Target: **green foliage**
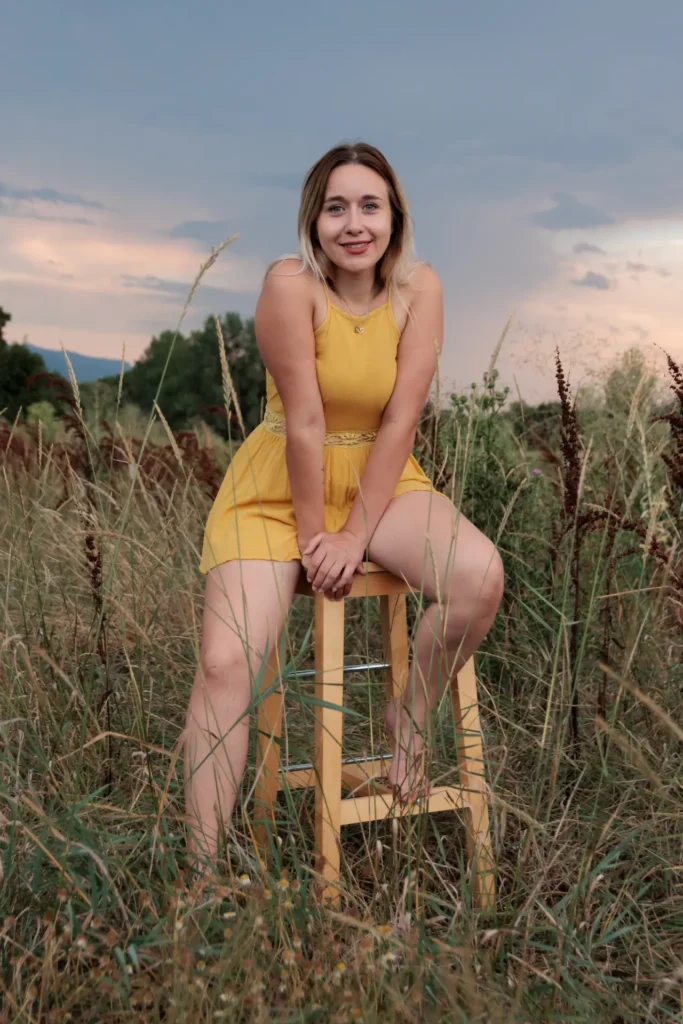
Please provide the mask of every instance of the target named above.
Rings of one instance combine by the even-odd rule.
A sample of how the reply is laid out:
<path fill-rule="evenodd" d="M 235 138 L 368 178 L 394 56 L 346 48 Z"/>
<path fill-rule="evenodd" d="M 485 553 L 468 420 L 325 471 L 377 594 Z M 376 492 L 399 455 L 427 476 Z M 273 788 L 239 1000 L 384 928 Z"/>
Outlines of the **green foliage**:
<path fill-rule="evenodd" d="M 13 420 L 22 409 L 25 417 L 27 406 L 37 402 L 47 402 L 54 405 L 53 394 L 46 380 L 42 379 L 33 382 L 33 376 L 46 373 L 46 368 L 42 357 L 21 344 L 9 344 L 4 337 L 4 329 L 11 319 L 11 315 L 0 307 L 0 416 Z"/>
<path fill-rule="evenodd" d="M 168 365 L 158 403 L 173 430 L 189 429 L 203 420 L 223 437 L 239 438 L 241 433 L 232 403 L 230 428 L 227 419 L 220 361 L 218 335 L 214 317 L 208 317 L 202 329 L 187 336 L 168 330 L 153 338 L 143 356 L 124 374 L 122 402 L 137 405 L 145 415 L 150 414 L 167 361 Z M 221 326 L 228 366 L 247 431 L 251 430 L 260 422 L 265 393 L 265 373 L 256 342 L 253 318 L 242 319 L 238 313 L 228 312 L 222 317 Z M 2 331 L 12 317 L 0 308 L 0 407 L 5 417 L 13 419 L 21 407 L 25 411 L 30 404 L 47 401 L 59 407 L 46 380 L 30 381 L 33 376 L 47 372 L 42 357 L 21 345 L 8 345 Z M 81 386 L 84 405 L 96 420 L 113 419 L 118 405 L 119 375 Z"/>
<path fill-rule="evenodd" d="M 42 435 L 44 441 L 50 441 L 55 440 L 61 429 L 61 423 L 56 413 L 54 405 L 44 400 L 30 404 L 26 412 L 26 419 L 29 424 L 36 424 L 40 423 Z"/>
<path fill-rule="evenodd" d="M 4 335 L 4 328 L 11 319 L 11 314 L 7 313 L 1 306 L 0 309 L 0 349 L 6 342 Z"/>
<path fill-rule="evenodd" d="M 124 376 L 123 396 L 146 412 L 150 411 L 171 347 L 172 352 L 159 400 L 159 404 L 172 429 L 180 429 L 202 418 L 227 436 L 227 429 L 217 330 L 214 318 L 210 316 L 202 329 L 186 336 L 168 330 L 153 339 L 143 356 Z M 265 396 L 265 374 L 256 343 L 253 317 L 243 321 L 238 313 L 227 313 L 220 322 L 228 365 L 247 430 L 256 426 L 261 418 L 261 404 Z M 231 433 L 236 436 L 234 424 Z"/>
<path fill-rule="evenodd" d="M 453 496 L 466 516 L 488 535 L 495 537 L 496 527 L 519 483 L 520 477 L 517 467 L 516 443 L 507 425 L 503 410 L 509 391 L 509 387 L 499 388 L 499 370 L 484 373 L 483 387 L 473 383 L 468 394 L 452 394 L 449 407 L 438 414 L 431 408 L 428 415 L 436 421 L 424 424 L 420 433 L 434 439 L 431 453 L 421 453 L 420 457 L 433 467 L 437 488 Z"/>
<path fill-rule="evenodd" d="M 657 477 L 661 438 L 648 428 L 647 407 L 621 406 L 612 396 L 579 411 L 576 453 L 560 449 L 561 413 L 542 410 L 548 444 L 536 450 L 528 428 L 538 410 L 505 408 L 505 391 L 494 376 L 421 425 L 418 454 L 440 484 L 498 542 L 506 561 L 506 603 L 476 658 L 498 886 L 495 913 L 488 919 L 473 913 L 461 815 L 447 812 L 343 829 L 342 914 L 329 914 L 312 895 L 312 803 L 304 791 L 284 789 L 277 806 L 277 839 L 266 866 L 256 859 L 252 845 L 254 761 L 249 757 L 243 807 L 229 830 L 219 880 L 187 889 L 183 785 L 178 745 L 197 659 L 204 584 L 197 571 L 198 546 L 211 502 L 204 485 L 157 431 L 155 448 L 134 474 L 122 442 L 111 448 L 111 474 L 92 482 L 76 435 L 39 458 L 31 430 L 0 453 L 0 573 L 4 585 L 0 647 L 0 914 L 4 927 L 3 1013 L 26 1020 L 283 1021 L 411 1020 L 537 1024 L 559 1021 L 630 1024 L 680 1019 L 682 789 L 679 725 L 683 664 L 681 593 L 674 588 L 682 536 L 671 509 L 653 504 L 653 536 L 663 536 L 665 566 L 631 524 L 605 507 L 600 488 L 606 483 L 620 506 L 644 507 L 649 479 Z M 281 749 L 291 764 L 310 760 L 315 732 L 312 679 L 293 670 L 311 667 L 311 601 L 298 596 L 289 621 L 282 663 L 286 705 Z M 347 677 L 347 753 L 381 753 L 384 674 L 371 669 Z M 346 653 L 374 665 L 382 659 L 382 636 L 374 603 L 358 599 L 345 608 Z M 457 753 L 446 700 L 437 720 L 429 774 L 440 784 L 458 784 Z M 680 400 L 666 423 L 671 496 L 683 490 L 683 378 L 671 372 Z M 147 423 L 134 404 L 116 413 L 133 457 Z M 573 516 L 566 517 L 567 466 L 575 455 L 586 462 Z M 94 415 L 116 401 L 117 381 L 82 392 Z M 619 471 L 633 447 L 652 473 Z M 623 430 L 622 447 L 607 448 L 609 413 Z M 581 723 L 576 745 L 568 742 L 572 701 Z M 615 673 L 602 681 L 601 661 Z"/>

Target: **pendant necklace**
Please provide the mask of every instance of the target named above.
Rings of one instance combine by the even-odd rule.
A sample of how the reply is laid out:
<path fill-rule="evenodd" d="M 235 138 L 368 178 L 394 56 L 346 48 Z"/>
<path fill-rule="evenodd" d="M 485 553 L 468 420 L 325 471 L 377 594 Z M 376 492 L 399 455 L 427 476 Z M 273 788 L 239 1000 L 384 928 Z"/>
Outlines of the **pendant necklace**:
<path fill-rule="evenodd" d="M 362 314 L 357 314 L 353 312 L 350 308 L 346 300 L 342 299 L 348 311 L 355 317 L 359 316 L 362 317 L 367 317 L 371 311 L 370 308 L 366 313 Z M 364 326 L 356 324 L 354 328 L 355 333 L 361 334 L 364 333 Z M 372 296 L 370 300 L 372 302 Z"/>

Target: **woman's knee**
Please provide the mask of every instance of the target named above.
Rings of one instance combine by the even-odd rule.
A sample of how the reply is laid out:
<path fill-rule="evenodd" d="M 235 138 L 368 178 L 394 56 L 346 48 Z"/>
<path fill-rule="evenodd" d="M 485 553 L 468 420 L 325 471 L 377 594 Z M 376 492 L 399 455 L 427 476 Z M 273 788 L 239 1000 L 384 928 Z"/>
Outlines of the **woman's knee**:
<path fill-rule="evenodd" d="M 245 649 L 239 642 L 225 642 L 219 645 L 211 646 L 202 649 L 195 681 L 195 685 L 220 695 L 236 688 L 244 688 L 250 690 L 254 678 L 258 673 L 263 657 L 254 651 Z"/>
<path fill-rule="evenodd" d="M 503 595 L 505 582 L 503 562 L 497 549 L 487 538 L 483 538 L 476 553 L 472 553 L 466 566 L 461 566 L 459 571 L 455 573 L 445 588 L 449 595 L 447 602 L 449 609 L 448 619 L 455 634 L 459 633 L 463 618 L 471 623 L 475 621 L 490 624 L 495 617 Z"/>
<path fill-rule="evenodd" d="M 495 616 L 503 596 L 505 584 L 505 575 L 503 561 L 497 548 L 492 543 L 483 570 L 481 592 L 481 602 L 486 615 Z"/>

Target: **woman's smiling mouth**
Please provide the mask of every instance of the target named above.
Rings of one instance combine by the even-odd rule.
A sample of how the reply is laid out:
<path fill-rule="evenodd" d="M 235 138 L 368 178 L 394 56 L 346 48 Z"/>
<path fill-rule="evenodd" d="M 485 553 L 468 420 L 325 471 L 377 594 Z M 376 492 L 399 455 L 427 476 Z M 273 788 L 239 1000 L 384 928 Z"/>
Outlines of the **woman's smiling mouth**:
<path fill-rule="evenodd" d="M 344 249 L 351 254 L 362 254 L 366 252 L 372 242 L 369 241 L 365 241 L 363 242 L 341 243 Z"/>

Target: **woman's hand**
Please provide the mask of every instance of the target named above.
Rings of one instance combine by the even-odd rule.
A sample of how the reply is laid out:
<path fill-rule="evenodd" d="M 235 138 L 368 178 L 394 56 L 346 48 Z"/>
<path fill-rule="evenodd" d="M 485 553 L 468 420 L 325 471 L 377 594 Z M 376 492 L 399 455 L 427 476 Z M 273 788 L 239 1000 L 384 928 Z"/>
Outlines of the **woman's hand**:
<path fill-rule="evenodd" d="M 314 591 L 328 592 L 331 597 L 340 599 L 349 595 L 354 573 L 365 574 L 364 560 L 365 548 L 364 542 L 356 535 L 348 531 L 342 530 L 337 533 L 322 532 L 313 536 L 302 552 L 302 564 Z"/>

